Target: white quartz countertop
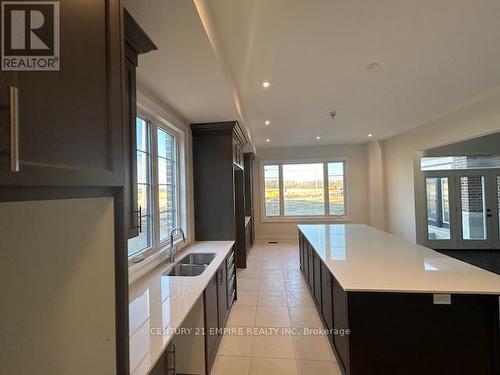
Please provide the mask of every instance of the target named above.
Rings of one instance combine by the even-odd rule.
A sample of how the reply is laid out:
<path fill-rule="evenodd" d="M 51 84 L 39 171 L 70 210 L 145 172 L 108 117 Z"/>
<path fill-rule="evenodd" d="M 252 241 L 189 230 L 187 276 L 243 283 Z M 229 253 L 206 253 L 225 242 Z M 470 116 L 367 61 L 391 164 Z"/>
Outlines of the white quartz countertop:
<path fill-rule="evenodd" d="M 347 291 L 392 292 L 476 294 L 500 294 L 500 276 L 477 267 L 365 225 L 351 224 L 305 224 L 298 226 L 301 231 L 343 288 Z"/>
<path fill-rule="evenodd" d="M 158 267 L 132 284 L 129 293 L 129 331 L 130 353 L 130 374 L 135 375 L 141 375 L 146 374 L 152 369 L 170 341 L 176 329 L 181 327 L 184 320 L 231 249 L 234 243 L 233 241 L 205 241 L 201 242 L 194 242 L 177 255 L 178 260 L 189 253 L 215 253 L 216 256 L 202 274 L 192 277 L 181 276 L 177 277 L 165 276 L 161 275 L 171 267 L 172 262 Z M 154 332 L 163 332 L 160 335 Z"/>

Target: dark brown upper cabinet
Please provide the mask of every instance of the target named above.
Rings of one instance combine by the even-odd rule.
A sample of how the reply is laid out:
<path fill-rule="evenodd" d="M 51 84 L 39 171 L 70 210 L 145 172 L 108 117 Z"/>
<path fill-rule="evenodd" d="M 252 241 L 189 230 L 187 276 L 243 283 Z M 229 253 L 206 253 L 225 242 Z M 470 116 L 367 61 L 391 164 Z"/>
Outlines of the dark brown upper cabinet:
<path fill-rule="evenodd" d="M 244 210 L 244 189 L 243 156 L 242 151 L 247 141 L 237 122 L 227 122 L 191 124 L 193 139 L 193 170 L 195 217 L 195 238 L 200 241 L 215 240 L 236 240 L 236 261 L 238 267 L 246 267 L 245 223 Z"/>
<path fill-rule="evenodd" d="M 119 0 L 100 1 L 96 0 L 60 0 L 60 71 L 36 71 L 0 72 L 0 185 L 49 186 L 123 186 L 122 85 L 123 63 L 122 10 Z"/>
<path fill-rule="evenodd" d="M 124 95 L 123 110 L 124 108 L 124 125 L 123 129 L 124 149 L 124 184 L 125 210 L 127 214 L 126 221 L 128 238 L 132 238 L 138 236 L 140 231 L 140 218 L 143 207 L 138 207 L 137 190 L 137 152 L 136 119 L 137 115 L 136 96 L 136 70 L 138 66 L 139 55 L 158 49 L 148 36 L 130 14 L 125 9 L 124 14 L 125 44 Z"/>

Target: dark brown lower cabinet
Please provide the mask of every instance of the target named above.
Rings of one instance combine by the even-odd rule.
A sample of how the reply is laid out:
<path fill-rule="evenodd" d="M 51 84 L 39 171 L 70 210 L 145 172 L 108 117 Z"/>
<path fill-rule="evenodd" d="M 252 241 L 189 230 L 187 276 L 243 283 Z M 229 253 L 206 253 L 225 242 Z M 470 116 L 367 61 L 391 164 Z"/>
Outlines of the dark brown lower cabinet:
<path fill-rule="evenodd" d="M 218 271 L 217 275 L 218 275 L 217 279 L 218 283 L 217 289 L 218 293 L 218 309 L 219 323 L 219 327 L 225 327 L 229 311 L 228 309 L 227 288 L 227 273 L 226 262 L 224 261 Z"/>
<path fill-rule="evenodd" d="M 205 336 L 205 357 L 206 373 L 210 374 L 222 337 L 232 305 L 236 297 L 236 281 L 235 252 L 233 248 L 208 284 L 204 292 Z"/>
<path fill-rule="evenodd" d="M 212 368 L 220 342 L 220 338 L 217 331 L 219 327 L 218 298 L 218 292 L 217 273 L 209 282 L 204 292 L 204 303 L 205 325 L 205 357 L 207 374 L 209 374 Z"/>
<path fill-rule="evenodd" d="M 149 373 L 149 375 L 176 375 L 175 357 L 176 353 L 176 346 L 174 340 L 172 340 L 167 347 L 167 348 L 161 356 L 156 364 L 153 368 Z"/>
<path fill-rule="evenodd" d="M 303 251 L 302 238 L 299 237 L 299 243 L 300 241 L 299 248 L 299 260 L 300 268 L 304 273 L 304 264 Z"/>
<path fill-rule="evenodd" d="M 307 248 L 305 244 L 304 244 L 300 251 L 302 255 L 302 270 L 305 275 L 306 279 L 308 278 L 308 257 Z"/>
<path fill-rule="evenodd" d="M 334 329 L 341 331 L 348 329 L 347 293 L 342 288 L 336 279 L 332 275 L 332 290 L 333 312 L 333 325 Z M 349 336 L 338 334 L 334 336 L 333 344 L 336 350 L 339 361 L 344 370 L 348 368 L 349 360 Z"/>
<path fill-rule="evenodd" d="M 314 288 L 313 292 L 315 301 L 318 307 L 321 309 L 321 293 L 322 295 L 321 286 L 321 264 L 322 264 L 321 260 L 318 255 L 314 252 L 313 253 L 313 262 L 314 284 Z"/>
<path fill-rule="evenodd" d="M 332 277 L 327 267 L 322 263 L 321 266 L 321 315 L 326 328 L 330 330 L 334 328 L 333 323 L 333 315 L 332 292 Z M 334 336 L 329 333 L 328 338 L 332 345 Z"/>
<path fill-rule="evenodd" d="M 311 246 L 307 243 L 306 242 L 307 256 L 308 270 L 307 274 L 308 278 L 309 286 L 311 290 L 312 291 L 314 284 L 313 257 L 313 250 Z"/>
<path fill-rule="evenodd" d="M 231 307 L 233 303 L 237 298 L 237 288 L 236 267 L 236 263 L 235 254 L 234 250 L 229 253 L 226 259 L 227 275 L 227 290 L 228 312 L 229 312 Z"/>

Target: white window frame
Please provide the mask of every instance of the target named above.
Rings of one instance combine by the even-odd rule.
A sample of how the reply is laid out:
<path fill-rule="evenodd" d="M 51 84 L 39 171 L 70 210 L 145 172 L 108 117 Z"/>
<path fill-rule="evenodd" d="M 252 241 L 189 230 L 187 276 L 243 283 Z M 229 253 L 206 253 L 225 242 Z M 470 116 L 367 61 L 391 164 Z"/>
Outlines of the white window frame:
<path fill-rule="evenodd" d="M 328 158 L 326 159 L 299 159 L 295 160 L 291 159 L 281 160 L 261 160 L 260 165 L 260 200 L 261 222 L 341 222 L 350 222 L 351 220 L 348 214 L 348 194 L 347 171 L 349 162 L 347 158 Z M 322 163 L 324 172 L 323 176 L 324 182 L 324 202 L 325 212 L 329 212 L 328 169 L 328 163 L 340 163 L 341 161 L 344 165 L 343 171 L 344 193 L 344 215 L 314 215 L 284 216 L 284 199 L 283 176 L 283 165 L 290 164 L 315 164 Z M 264 165 L 279 165 L 280 212 L 280 216 L 267 216 L 265 206 L 265 190 Z"/>
<path fill-rule="evenodd" d="M 188 170 L 188 155 L 189 149 L 187 141 L 189 135 L 185 124 L 169 112 L 164 111 L 161 107 L 142 94 L 138 92 L 137 115 L 149 123 L 151 135 L 151 169 L 152 187 L 151 196 L 152 216 L 152 246 L 128 257 L 129 267 L 129 279 L 130 283 L 151 270 L 160 263 L 166 260 L 170 252 L 170 244 L 169 237 L 160 242 L 160 227 L 158 169 L 158 157 L 157 130 L 160 128 L 174 137 L 175 159 L 175 176 L 176 192 L 175 196 L 176 210 L 176 226 L 183 228 L 186 236 L 186 242 L 181 244 L 181 237 L 178 232 L 174 238 L 174 244 L 179 246 L 179 250 L 191 242 L 189 223 L 188 190 L 189 175 Z"/>

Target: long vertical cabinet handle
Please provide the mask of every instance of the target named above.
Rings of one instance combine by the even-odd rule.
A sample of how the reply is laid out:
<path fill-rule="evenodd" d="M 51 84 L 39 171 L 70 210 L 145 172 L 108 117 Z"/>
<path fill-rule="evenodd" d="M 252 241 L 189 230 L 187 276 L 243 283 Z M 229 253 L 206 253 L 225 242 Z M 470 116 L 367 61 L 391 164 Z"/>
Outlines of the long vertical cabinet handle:
<path fill-rule="evenodd" d="M 19 108 L 19 100 L 18 88 L 14 86 L 10 86 L 10 168 L 12 172 L 19 172 Z"/>

